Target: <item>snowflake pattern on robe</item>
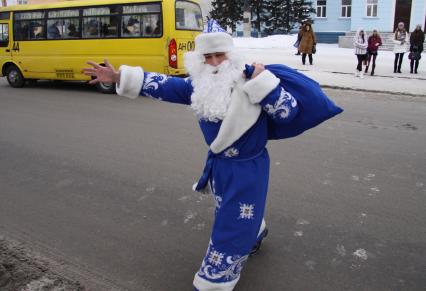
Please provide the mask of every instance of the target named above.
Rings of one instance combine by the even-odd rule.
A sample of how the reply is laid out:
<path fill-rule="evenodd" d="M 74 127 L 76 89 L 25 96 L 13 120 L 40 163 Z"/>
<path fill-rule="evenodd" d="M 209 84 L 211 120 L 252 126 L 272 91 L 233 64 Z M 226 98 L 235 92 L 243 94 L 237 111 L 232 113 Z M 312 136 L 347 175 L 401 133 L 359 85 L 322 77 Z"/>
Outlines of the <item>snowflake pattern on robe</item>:
<path fill-rule="evenodd" d="M 222 261 L 224 257 L 224 253 L 220 253 L 220 252 L 214 250 L 209 253 L 208 262 L 212 264 L 213 265 L 217 266 L 221 265 Z"/>
<path fill-rule="evenodd" d="M 230 158 L 233 157 L 238 156 L 239 154 L 239 153 L 238 149 L 231 147 L 233 148 L 230 148 L 224 152 L 224 154 L 225 156 Z"/>
<path fill-rule="evenodd" d="M 198 274 L 200 276 L 210 280 L 217 280 L 223 282 L 233 281 L 239 277 L 243 267 L 248 258 L 248 255 L 243 256 L 239 255 L 227 255 L 226 253 L 222 253 L 214 249 L 212 242 L 210 241 L 209 247 L 208 249 L 206 258 L 203 262 Z"/>
<path fill-rule="evenodd" d="M 240 203 L 240 214 L 239 219 L 254 219 L 254 204 L 250 204 Z"/>
<path fill-rule="evenodd" d="M 287 104 L 284 103 L 290 101 L 293 108 L 297 106 L 297 102 L 292 95 L 287 92 L 283 89 L 281 88 L 280 96 L 274 105 L 268 104 L 264 106 L 264 108 L 268 114 L 275 118 L 279 117 L 277 118 L 283 119 L 288 118 L 288 117 L 290 113 L 290 109 Z"/>
<path fill-rule="evenodd" d="M 143 90 L 146 96 L 151 97 L 153 97 L 152 93 L 158 89 L 160 85 L 166 83 L 168 79 L 168 76 L 163 74 L 157 73 L 147 73 L 145 77 L 144 83 L 143 86 Z M 160 100 L 162 99 L 157 99 Z"/>
<path fill-rule="evenodd" d="M 222 202 L 222 197 L 217 195 L 214 195 L 215 202 L 216 206 L 216 212 L 220 209 Z"/>

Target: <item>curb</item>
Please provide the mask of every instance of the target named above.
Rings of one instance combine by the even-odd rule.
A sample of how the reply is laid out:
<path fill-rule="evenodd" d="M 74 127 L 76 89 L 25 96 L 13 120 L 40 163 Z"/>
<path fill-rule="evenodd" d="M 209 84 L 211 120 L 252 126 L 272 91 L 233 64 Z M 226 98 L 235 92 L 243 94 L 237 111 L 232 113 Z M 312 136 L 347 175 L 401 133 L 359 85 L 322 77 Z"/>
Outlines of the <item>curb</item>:
<path fill-rule="evenodd" d="M 415 94 L 404 92 L 387 91 L 381 90 L 375 90 L 363 89 L 348 87 L 339 86 L 331 85 L 324 85 L 320 84 L 322 88 L 334 89 L 345 90 L 356 91 L 360 92 L 377 93 L 395 95 L 400 96 L 415 97 L 426 98 L 426 94 Z"/>

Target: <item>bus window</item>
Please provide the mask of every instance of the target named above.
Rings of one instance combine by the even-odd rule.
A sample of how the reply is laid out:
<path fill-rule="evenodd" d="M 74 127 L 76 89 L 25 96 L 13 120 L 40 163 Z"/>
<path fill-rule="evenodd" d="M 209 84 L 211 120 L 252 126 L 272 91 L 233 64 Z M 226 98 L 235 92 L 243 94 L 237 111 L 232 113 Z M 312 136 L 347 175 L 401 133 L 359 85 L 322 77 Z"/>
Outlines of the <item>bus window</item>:
<path fill-rule="evenodd" d="M 40 22 L 34 21 L 36 22 L 31 22 L 30 27 L 31 30 L 30 39 L 45 39 L 44 25 Z"/>
<path fill-rule="evenodd" d="M 140 37 L 141 35 L 141 16 L 139 15 L 133 15 L 129 16 L 123 16 L 122 35 L 124 37 Z"/>
<path fill-rule="evenodd" d="M 31 39 L 34 34 L 34 29 L 38 24 L 43 26 L 45 13 L 40 11 L 33 11 L 31 12 L 23 12 L 15 13 L 14 18 L 14 39 L 18 41 L 27 40 Z"/>
<path fill-rule="evenodd" d="M 152 13 L 159 13 L 161 12 L 161 8 L 160 4 L 141 4 L 137 5 L 129 5 L 123 6 L 123 14 L 133 14 Z"/>
<path fill-rule="evenodd" d="M 0 15 L 0 20 L 9 20 L 10 16 L 10 12 L 1 12 Z"/>
<path fill-rule="evenodd" d="M 64 10 L 56 10 L 48 12 L 47 29 L 48 39 L 60 39 L 79 38 L 80 33 L 79 16 L 79 9 L 66 9 Z"/>
<path fill-rule="evenodd" d="M 161 36 L 162 32 L 161 21 L 161 6 L 158 2 L 158 4 L 149 4 L 127 5 L 123 6 L 122 29 L 122 37 L 156 37 Z"/>
<path fill-rule="evenodd" d="M 0 47 L 7 47 L 9 42 L 9 31 L 8 24 L 0 24 Z"/>
<path fill-rule="evenodd" d="M 83 10 L 83 38 L 118 37 L 118 32 L 119 16 L 118 12 L 119 12 L 118 6 L 109 6 L 107 7 L 96 7 L 88 8 Z"/>
<path fill-rule="evenodd" d="M 161 36 L 162 32 L 160 17 L 158 14 L 147 14 L 149 15 L 144 15 L 142 16 L 143 22 L 142 20 L 143 26 L 143 36 L 146 37 L 152 37 Z"/>
<path fill-rule="evenodd" d="M 101 20 L 102 27 L 101 34 L 102 37 L 118 37 L 118 32 L 119 16 L 110 16 L 108 17 L 102 17 Z"/>
<path fill-rule="evenodd" d="M 50 20 L 50 18 L 47 22 L 47 38 L 50 39 L 58 39 L 62 38 L 63 33 L 63 29 L 64 23 L 62 19 L 56 20 Z"/>
<path fill-rule="evenodd" d="M 67 21 L 65 25 L 66 29 L 65 38 L 79 38 L 80 34 L 79 20 L 77 19 L 74 19 Z"/>
<path fill-rule="evenodd" d="M 29 31 L 30 21 L 29 21 L 23 20 L 25 21 L 16 21 L 14 25 L 14 39 L 18 41 L 27 40 L 29 39 Z"/>
<path fill-rule="evenodd" d="M 203 31 L 203 24 L 202 15 L 200 7 L 196 4 L 191 2 L 183 1 L 176 1 L 176 29 L 187 30 L 192 30 Z"/>

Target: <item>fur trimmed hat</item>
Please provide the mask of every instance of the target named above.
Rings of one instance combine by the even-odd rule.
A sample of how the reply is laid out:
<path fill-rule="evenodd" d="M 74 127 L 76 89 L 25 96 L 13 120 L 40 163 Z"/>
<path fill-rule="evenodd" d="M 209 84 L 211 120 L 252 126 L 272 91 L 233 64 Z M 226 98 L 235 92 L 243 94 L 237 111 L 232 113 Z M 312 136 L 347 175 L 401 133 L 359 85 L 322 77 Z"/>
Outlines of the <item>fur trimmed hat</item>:
<path fill-rule="evenodd" d="M 224 53 L 232 51 L 234 47 L 233 41 L 232 37 L 228 34 L 224 32 L 214 32 L 210 33 L 203 33 L 199 35 L 195 38 L 195 51 L 201 54 L 206 54 L 218 52 L 224 52 Z"/>
<path fill-rule="evenodd" d="M 233 50 L 234 46 L 232 37 L 218 24 L 216 20 L 210 19 L 207 23 L 204 30 L 202 34 L 198 35 L 195 39 L 195 51 L 201 54 L 206 54 L 218 52 L 229 52 Z"/>

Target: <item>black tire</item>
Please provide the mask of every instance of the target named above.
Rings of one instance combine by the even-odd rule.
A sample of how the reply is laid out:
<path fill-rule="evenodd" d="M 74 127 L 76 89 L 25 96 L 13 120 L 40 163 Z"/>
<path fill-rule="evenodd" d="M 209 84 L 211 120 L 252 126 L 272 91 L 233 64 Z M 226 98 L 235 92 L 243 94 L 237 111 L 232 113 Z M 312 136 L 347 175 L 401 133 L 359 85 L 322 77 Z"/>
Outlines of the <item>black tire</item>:
<path fill-rule="evenodd" d="M 106 83 L 100 82 L 96 84 L 96 87 L 99 92 L 106 94 L 112 94 L 116 93 L 115 83 Z"/>
<path fill-rule="evenodd" d="M 7 80 L 11 87 L 16 88 L 20 88 L 24 87 L 25 83 L 25 79 L 22 74 L 18 67 L 14 66 L 16 65 L 12 65 L 7 68 L 6 73 Z"/>

